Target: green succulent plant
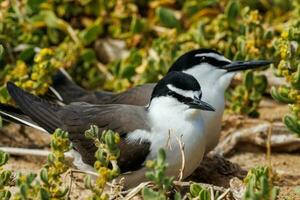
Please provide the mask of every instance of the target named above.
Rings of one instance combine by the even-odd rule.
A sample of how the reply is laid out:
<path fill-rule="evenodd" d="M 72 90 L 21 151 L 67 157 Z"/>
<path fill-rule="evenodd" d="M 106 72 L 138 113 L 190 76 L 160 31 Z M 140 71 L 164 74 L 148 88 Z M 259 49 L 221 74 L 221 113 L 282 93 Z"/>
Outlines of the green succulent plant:
<path fill-rule="evenodd" d="M 298 46 L 300 42 L 300 29 L 297 27 L 291 26 L 288 31 L 283 31 L 280 38 L 275 41 L 275 45 L 277 52 L 280 58 L 280 62 L 274 70 L 276 75 L 280 77 L 284 77 L 288 85 L 282 85 L 277 88 L 273 87 L 271 90 L 271 94 L 274 99 L 283 103 L 289 104 L 291 113 L 284 116 L 283 120 L 287 127 L 293 132 L 300 135 L 300 95 L 299 91 L 300 87 L 300 65 L 299 54 L 300 50 Z"/>
<path fill-rule="evenodd" d="M 98 127 L 94 125 L 92 125 L 89 130 L 85 131 L 85 136 L 90 139 L 94 139 L 96 147 L 98 148 L 95 154 L 96 160 L 94 167 L 98 174 L 98 176 L 94 182 L 92 181 L 91 176 L 86 176 L 84 181 L 86 188 L 92 191 L 93 195 L 88 199 L 98 200 L 106 199 L 110 199 L 108 195 L 104 190 L 106 183 L 111 181 L 121 173 L 117 164 L 117 160 L 120 154 L 119 146 L 118 145 L 120 141 L 120 136 L 116 133 L 110 130 L 105 131 L 100 134 Z"/>
<path fill-rule="evenodd" d="M 16 184 L 19 190 L 12 198 L 12 199 L 17 200 L 31 200 L 40 198 L 41 199 L 46 200 L 44 199 L 49 199 L 48 197 L 48 193 L 44 193 L 44 190 L 41 190 L 41 188 L 40 183 L 36 180 L 37 174 L 31 173 L 27 174 L 29 175 L 24 175 L 18 172 Z"/>
<path fill-rule="evenodd" d="M 51 136 L 51 153 L 48 155 L 47 162 L 44 166 L 40 171 L 38 180 L 38 175 L 34 173 L 30 173 L 26 175 L 19 173 L 18 174 L 16 183 L 19 190 L 13 197 L 13 199 L 18 200 L 27 200 L 40 199 L 44 200 L 55 199 L 67 199 L 67 195 L 69 188 L 64 186 L 65 184 L 63 181 L 62 175 L 66 173 L 69 168 L 69 166 L 65 158 L 64 153 L 71 150 L 72 146 L 68 138 L 68 133 L 58 128 Z"/>
<path fill-rule="evenodd" d="M 155 199 L 160 200 L 167 199 L 167 191 L 171 189 L 173 185 L 174 177 L 170 177 L 166 176 L 167 163 L 166 162 L 166 154 L 163 148 L 158 151 L 157 159 L 155 160 L 151 160 L 147 161 L 146 165 L 150 171 L 146 172 L 145 176 L 151 181 L 154 183 L 158 190 L 159 191 L 156 191 L 148 187 L 144 187 L 142 191 L 142 195 L 145 200 Z"/>
<path fill-rule="evenodd" d="M 243 200 L 275 200 L 278 194 L 279 190 L 277 187 L 273 186 L 274 177 L 270 175 L 270 169 L 267 167 L 257 167 L 250 170 L 249 171 L 244 181 L 246 185 L 246 190 L 244 196 L 243 195 Z"/>
<path fill-rule="evenodd" d="M 204 188 L 200 185 L 196 183 L 192 183 L 194 184 L 191 184 L 190 189 L 190 195 L 189 199 L 193 199 L 196 198 L 200 200 L 210 200 L 211 198 L 210 191 L 205 188 Z"/>
<path fill-rule="evenodd" d="M 12 178 L 12 172 L 8 170 L 4 170 L 3 167 L 7 162 L 9 158 L 9 155 L 6 153 L 2 151 L 0 151 L 0 199 L 7 200 L 9 200 L 11 196 L 11 193 L 8 188 L 9 188 L 9 184 Z"/>
<path fill-rule="evenodd" d="M 52 135 L 51 145 L 51 154 L 48 155 L 47 164 L 41 169 L 40 173 L 41 185 L 41 189 L 42 195 L 47 196 L 51 199 L 53 198 L 64 199 L 69 189 L 68 187 L 63 187 L 64 184 L 61 176 L 66 173 L 70 166 L 66 161 L 64 154 L 72 149 L 72 146 L 68 138 L 68 133 L 58 128 Z"/>
<path fill-rule="evenodd" d="M 263 75 L 256 75 L 251 71 L 247 71 L 244 75 L 243 80 L 243 84 L 237 86 L 234 90 L 229 93 L 228 98 L 231 103 L 230 102 L 229 108 L 230 110 L 236 113 L 245 114 L 251 117 L 257 117 L 260 115 L 257 111 L 260 102 L 263 96 L 262 95 L 266 92 L 267 86 L 267 78 Z"/>

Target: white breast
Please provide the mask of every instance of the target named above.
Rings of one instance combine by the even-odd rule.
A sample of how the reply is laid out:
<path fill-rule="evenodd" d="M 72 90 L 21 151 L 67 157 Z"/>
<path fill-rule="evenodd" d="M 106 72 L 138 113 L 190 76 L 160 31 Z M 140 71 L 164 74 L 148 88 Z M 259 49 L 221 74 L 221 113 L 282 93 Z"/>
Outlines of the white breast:
<path fill-rule="evenodd" d="M 185 164 L 184 177 L 186 177 L 192 173 L 199 165 L 202 160 L 205 149 L 205 136 L 203 132 L 203 120 L 199 110 L 191 109 L 187 109 L 188 107 L 182 104 L 179 106 L 177 101 L 172 102 L 172 98 L 160 97 L 157 102 L 155 98 L 151 103 L 151 112 L 149 112 L 149 116 L 151 123 L 151 132 L 146 133 L 142 131 L 136 131 L 127 136 L 131 139 L 144 138 L 151 141 L 151 152 L 147 158 L 151 160 L 157 158 L 157 153 L 160 148 L 166 149 L 168 166 L 167 174 L 171 176 L 177 176 L 181 168 L 182 162 L 181 150 L 179 144 L 178 139 L 183 141 L 184 146 Z"/>
<path fill-rule="evenodd" d="M 196 66 L 192 69 L 188 69 L 185 73 L 192 75 L 195 77 L 201 86 L 202 92 L 202 100 L 208 103 L 214 107 L 217 110 L 213 112 L 205 111 L 201 111 L 203 116 L 204 124 L 204 132 L 206 136 L 206 152 L 208 152 L 215 148 L 218 143 L 220 136 L 222 121 L 225 105 L 225 99 L 224 95 L 225 91 L 228 87 L 235 73 L 228 73 L 224 70 L 218 69 L 204 64 L 201 66 Z"/>

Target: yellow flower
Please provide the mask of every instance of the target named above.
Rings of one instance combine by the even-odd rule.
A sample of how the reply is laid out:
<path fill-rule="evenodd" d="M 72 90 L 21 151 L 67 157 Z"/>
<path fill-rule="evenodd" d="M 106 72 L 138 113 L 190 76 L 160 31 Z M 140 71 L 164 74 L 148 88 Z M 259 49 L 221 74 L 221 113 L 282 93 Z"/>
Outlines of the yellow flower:
<path fill-rule="evenodd" d="M 110 155 L 109 160 L 117 160 L 116 156 Z"/>
<path fill-rule="evenodd" d="M 119 134 L 115 134 L 114 136 L 115 140 L 115 143 L 118 144 L 120 143 L 120 138 Z"/>
<path fill-rule="evenodd" d="M 39 88 L 35 90 L 37 91 L 35 91 L 37 95 L 41 95 L 45 94 L 48 90 L 48 88 L 46 87 L 39 87 Z"/>
<path fill-rule="evenodd" d="M 27 75 L 27 67 L 25 63 L 26 62 L 20 61 L 18 60 L 16 64 L 16 66 L 12 72 L 13 75 L 17 77 L 21 77 Z"/>
<path fill-rule="evenodd" d="M 288 79 L 289 72 L 289 70 L 287 69 L 283 70 L 282 71 L 283 76 L 285 76 L 287 77 L 288 80 L 289 78 Z"/>
<path fill-rule="evenodd" d="M 293 99 L 296 99 L 297 98 L 297 94 L 298 94 L 297 90 L 291 89 L 289 93 L 289 97 Z"/>
<path fill-rule="evenodd" d="M 286 68 L 287 62 L 284 60 L 280 60 L 278 67 L 279 70 L 282 70 Z"/>
<path fill-rule="evenodd" d="M 146 165 L 148 168 L 152 168 L 154 165 L 155 164 L 154 161 L 150 160 L 148 160 L 146 161 Z"/>
<path fill-rule="evenodd" d="M 247 20 L 248 23 L 253 23 L 258 24 L 259 22 L 259 15 L 258 10 L 253 10 L 255 11 L 251 11 L 249 14 L 249 18 Z"/>
<path fill-rule="evenodd" d="M 288 51 L 288 44 L 284 43 L 283 45 L 282 43 L 280 50 L 280 54 L 282 59 L 286 59 L 289 52 Z"/>
<path fill-rule="evenodd" d="M 108 176 L 109 170 L 109 169 L 105 167 L 101 167 L 99 170 L 99 174 L 100 174 L 104 177 L 106 178 Z"/>
<path fill-rule="evenodd" d="M 54 52 L 52 49 L 49 48 L 45 48 L 41 50 L 40 51 L 40 52 L 35 56 L 34 61 L 37 63 L 41 62 L 46 58 L 44 57 L 51 56 L 55 53 Z"/>
<path fill-rule="evenodd" d="M 98 177 L 100 178 L 97 178 L 96 183 L 97 186 L 101 188 L 103 188 L 105 186 L 106 182 L 106 180 L 102 178 Z"/>
<path fill-rule="evenodd" d="M 94 168 L 97 169 L 101 168 L 102 166 L 101 162 L 100 161 L 96 161 L 94 164 Z"/>
<path fill-rule="evenodd" d="M 287 39 L 289 35 L 288 31 L 283 31 L 281 34 L 281 38 L 285 39 L 286 40 Z"/>
<path fill-rule="evenodd" d="M 31 79 L 34 80 L 38 80 L 39 78 L 39 76 L 37 72 L 33 72 L 31 75 Z"/>
<path fill-rule="evenodd" d="M 22 182 L 26 182 L 26 176 L 22 175 L 19 177 L 19 180 Z"/>
<path fill-rule="evenodd" d="M 22 88 L 29 89 L 33 89 L 34 82 L 31 80 L 27 80 L 22 86 L 24 87 Z"/>
<path fill-rule="evenodd" d="M 250 49 L 255 46 L 255 40 L 251 39 L 250 39 L 246 41 L 246 48 L 249 49 Z"/>

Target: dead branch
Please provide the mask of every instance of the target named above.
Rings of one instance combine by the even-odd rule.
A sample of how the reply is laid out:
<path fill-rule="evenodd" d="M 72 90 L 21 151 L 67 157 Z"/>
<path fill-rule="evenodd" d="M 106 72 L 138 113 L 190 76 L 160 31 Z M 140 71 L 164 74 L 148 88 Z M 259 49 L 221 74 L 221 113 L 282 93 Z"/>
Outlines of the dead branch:
<path fill-rule="evenodd" d="M 21 148 L 13 147 L 0 147 L 0 151 L 1 150 L 11 155 L 16 155 L 33 156 L 37 156 L 46 157 L 52 152 L 48 150 L 36 149 Z M 66 158 L 73 158 L 71 152 L 66 152 L 65 155 Z"/>
<path fill-rule="evenodd" d="M 218 144 L 218 146 L 214 149 L 213 153 L 225 156 L 229 154 L 238 144 L 242 143 L 246 143 L 261 147 L 266 149 L 268 134 L 271 126 L 272 130 L 272 134 L 270 138 L 270 144 L 272 151 L 283 152 L 290 152 L 300 150 L 300 139 L 289 131 L 282 122 L 271 123 L 267 121 L 263 121 L 258 124 L 246 128 L 242 128 L 232 133 L 226 138 Z"/>

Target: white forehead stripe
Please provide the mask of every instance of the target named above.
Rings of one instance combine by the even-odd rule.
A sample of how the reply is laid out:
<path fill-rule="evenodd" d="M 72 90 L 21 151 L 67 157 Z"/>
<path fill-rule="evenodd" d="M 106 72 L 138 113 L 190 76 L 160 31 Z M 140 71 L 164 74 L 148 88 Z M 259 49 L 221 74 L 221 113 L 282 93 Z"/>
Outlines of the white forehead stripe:
<path fill-rule="evenodd" d="M 202 90 L 197 91 L 189 90 L 184 90 L 176 87 L 171 84 L 168 84 L 167 87 L 172 91 L 176 93 L 185 97 L 191 97 L 189 98 L 199 97 L 202 92 L 200 91 Z"/>
<path fill-rule="evenodd" d="M 220 61 L 230 62 L 231 64 L 231 60 L 230 60 L 223 56 L 215 53 L 199 53 L 201 54 L 196 54 L 195 57 L 201 57 L 203 56 L 212 58 L 216 59 Z"/>

